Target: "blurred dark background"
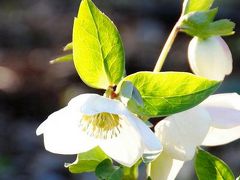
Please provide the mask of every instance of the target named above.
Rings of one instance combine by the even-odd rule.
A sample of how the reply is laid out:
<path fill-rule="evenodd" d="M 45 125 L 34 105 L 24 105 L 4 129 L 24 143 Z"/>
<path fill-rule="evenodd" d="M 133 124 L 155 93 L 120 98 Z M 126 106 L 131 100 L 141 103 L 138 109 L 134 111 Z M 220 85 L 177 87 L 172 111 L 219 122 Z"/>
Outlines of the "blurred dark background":
<path fill-rule="evenodd" d="M 52 154 L 44 150 L 42 138 L 35 135 L 35 131 L 39 124 L 46 119 L 49 114 L 64 106 L 70 98 L 81 93 L 96 91 L 87 87 L 80 79 L 74 69 L 72 62 L 50 65 L 49 61 L 62 54 L 61 48 L 71 40 L 71 36 L 73 19 L 77 12 L 80 0 L 0 0 L 0 180 L 57 180 L 94 179 L 93 175 L 72 175 L 64 167 L 64 162 L 71 162 L 75 160 L 75 156 L 65 156 Z M 115 22 L 121 34 L 126 52 L 126 64 L 127 74 L 142 70 L 152 70 L 162 47 L 170 31 L 180 14 L 182 1 L 175 0 L 96 0 L 93 2 Z M 219 6 L 219 13 L 217 18 L 230 18 L 237 23 L 235 36 L 225 38 L 232 52 L 234 59 L 234 71 L 224 82 L 218 92 L 240 92 L 239 75 L 240 40 L 239 36 L 240 12 L 240 0 L 217 0 L 213 6 Z M 186 54 L 188 44 L 191 38 L 184 34 L 179 34 L 168 57 L 163 70 L 190 71 Z M 237 176 L 240 171 L 240 140 L 225 146 L 207 149 L 227 162 Z M 193 171 L 191 162 L 188 162 L 181 172 L 178 179 L 196 179 Z"/>

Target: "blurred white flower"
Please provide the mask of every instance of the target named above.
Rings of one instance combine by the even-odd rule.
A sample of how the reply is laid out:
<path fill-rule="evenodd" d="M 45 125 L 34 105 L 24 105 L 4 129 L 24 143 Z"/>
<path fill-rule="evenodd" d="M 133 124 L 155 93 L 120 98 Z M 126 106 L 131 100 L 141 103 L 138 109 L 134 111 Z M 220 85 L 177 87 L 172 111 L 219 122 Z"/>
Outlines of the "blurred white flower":
<path fill-rule="evenodd" d="M 197 37 L 194 37 L 191 41 L 188 48 L 188 57 L 191 69 L 197 75 L 205 77 L 212 80 L 217 80 L 221 81 L 224 79 L 225 75 L 229 75 L 232 71 L 232 56 L 230 50 L 228 46 L 222 38 L 218 36 L 214 36 L 204 40 Z"/>
<path fill-rule="evenodd" d="M 174 180 L 186 160 L 191 160 L 194 156 L 196 147 L 200 145 L 207 146 L 216 146 L 228 143 L 240 138 L 240 96 L 235 93 L 230 93 L 228 94 L 222 94 L 212 95 L 199 105 L 189 110 L 172 115 L 159 122 L 155 128 L 155 133 L 158 137 L 163 145 L 164 150 L 163 151 L 158 158 L 151 163 L 151 176 L 153 180 Z"/>
<path fill-rule="evenodd" d="M 98 146 L 110 157 L 121 164 L 129 167 L 133 165 L 143 156 L 147 159 L 156 158 L 162 150 L 162 146 L 159 140 L 151 130 L 138 118 L 133 114 L 127 110 L 125 106 L 119 101 L 106 98 L 96 94 L 83 94 L 72 99 L 67 106 L 52 114 L 39 126 L 36 132 L 39 135 L 43 134 L 45 147 L 50 152 L 61 154 L 76 154 L 85 152 L 97 146 Z"/>

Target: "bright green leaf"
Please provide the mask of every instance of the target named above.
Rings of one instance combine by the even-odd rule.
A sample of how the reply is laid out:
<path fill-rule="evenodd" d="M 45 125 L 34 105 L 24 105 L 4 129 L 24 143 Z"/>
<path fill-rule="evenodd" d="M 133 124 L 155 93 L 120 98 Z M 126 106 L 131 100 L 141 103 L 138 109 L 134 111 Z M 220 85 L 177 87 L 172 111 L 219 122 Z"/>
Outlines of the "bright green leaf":
<path fill-rule="evenodd" d="M 81 3 L 79 13 L 77 18 L 75 18 L 73 30 L 73 51 L 74 63 L 78 73 L 83 81 L 88 85 L 95 88 L 106 89 L 110 86 L 117 85 L 124 75 L 125 59 L 124 51 L 121 39 L 119 33 L 117 29 L 111 20 L 96 7 L 91 0 L 83 0 Z"/>
<path fill-rule="evenodd" d="M 79 154 L 78 155 L 76 161 L 71 164 L 66 164 L 65 167 L 68 168 L 71 173 L 76 173 L 91 172 L 95 171 L 96 167 L 104 160 L 109 158 L 108 157 L 99 147 L 97 147 L 93 149 L 87 152 L 86 152 Z"/>
<path fill-rule="evenodd" d="M 50 61 L 50 64 L 60 63 L 61 62 L 66 62 L 74 60 L 73 59 L 73 55 L 72 54 L 68 54 L 63 56 L 62 56 Z"/>
<path fill-rule="evenodd" d="M 69 51 L 73 49 L 73 44 L 71 43 L 73 42 L 69 43 L 65 46 L 64 45 L 63 51 Z"/>
<path fill-rule="evenodd" d="M 95 171 L 95 173 L 98 178 L 98 179 L 103 180 L 122 180 L 123 174 L 123 169 L 121 167 L 117 166 L 113 166 L 112 161 L 108 159 L 107 159 L 103 161 L 97 166 L 97 167 Z"/>
<path fill-rule="evenodd" d="M 235 180 L 240 180 L 240 175 L 239 177 Z"/>
<path fill-rule="evenodd" d="M 195 159 L 195 170 L 199 180 L 235 180 L 235 178 L 231 170 L 226 163 L 222 161 L 222 160 L 199 148 L 198 147 L 196 152 Z"/>
<path fill-rule="evenodd" d="M 235 24 L 229 20 L 225 19 L 220 20 L 216 21 L 213 21 L 216 15 L 217 11 L 217 8 L 209 10 L 190 13 L 182 17 L 182 20 L 180 26 L 180 31 L 184 32 L 192 36 L 196 36 L 204 39 L 213 36 L 224 36 L 231 35 L 235 32 L 233 30 L 235 26 Z"/>
<path fill-rule="evenodd" d="M 140 93 L 144 103 L 144 107 L 138 107 L 138 110 L 133 113 L 149 117 L 156 117 L 169 115 L 175 113 L 186 110 L 195 106 L 201 102 L 216 90 L 219 86 L 220 82 L 209 80 L 189 73 L 179 72 L 162 72 L 158 73 L 148 72 L 139 72 L 128 76 L 124 78 L 120 84 L 125 81 L 131 81 Z M 118 93 L 120 86 L 122 85 L 118 85 L 117 91 Z"/>
<path fill-rule="evenodd" d="M 202 11 L 210 9 L 210 8 L 212 5 L 214 1 L 215 0 L 184 0 L 183 7 L 183 14 L 185 14 L 196 11 Z"/>

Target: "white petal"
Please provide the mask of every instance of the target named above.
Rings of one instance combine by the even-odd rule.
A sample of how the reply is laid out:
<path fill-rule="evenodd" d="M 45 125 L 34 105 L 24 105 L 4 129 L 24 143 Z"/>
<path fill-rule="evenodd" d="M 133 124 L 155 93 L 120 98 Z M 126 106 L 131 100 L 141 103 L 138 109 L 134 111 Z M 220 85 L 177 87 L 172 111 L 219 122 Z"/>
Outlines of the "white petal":
<path fill-rule="evenodd" d="M 121 121 L 122 129 L 121 127 L 120 133 L 117 137 L 110 139 L 103 140 L 99 140 L 99 145 L 106 154 L 119 163 L 125 166 L 130 167 L 136 163 L 140 158 L 142 155 L 144 150 L 144 146 L 142 143 L 141 136 L 139 132 L 130 124 L 126 118 L 123 118 Z"/>
<path fill-rule="evenodd" d="M 213 108 L 207 108 L 207 110 L 209 113 L 211 117 L 212 121 L 211 126 L 216 127 L 214 128 L 224 129 L 233 128 L 239 126 L 240 126 L 240 111 L 238 110 L 222 108 L 215 108 L 211 107 Z"/>
<path fill-rule="evenodd" d="M 181 161 L 174 159 L 168 154 L 164 151 L 163 151 L 158 158 L 151 163 L 151 176 L 152 180 L 174 180 L 182 167 L 184 163 L 184 161 Z"/>
<path fill-rule="evenodd" d="M 208 98 L 202 103 L 199 105 L 205 108 L 209 113 L 212 119 L 211 127 L 203 143 L 203 145 L 211 146 L 222 145 L 233 141 L 239 138 L 240 138 L 240 96 L 236 93 L 228 93 L 224 94 L 219 94 L 213 95 Z"/>
<path fill-rule="evenodd" d="M 141 135 L 143 144 L 144 146 L 144 153 L 143 158 L 145 162 L 149 162 L 153 160 L 162 152 L 163 148 L 162 143 L 161 145 L 160 141 L 147 125 L 134 115 L 130 113 L 129 112 L 128 119 L 131 124 L 137 128 Z"/>
<path fill-rule="evenodd" d="M 175 159 L 186 161 L 192 159 L 194 155 L 196 146 L 200 145 L 204 139 L 209 129 L 211 120 L 207 112 L 202 108 L 196 107 L 189 110 L 172 115 L 159 122 L 155 128 L 155 134 L 159 137 L 162 144 L 163 144 L 164 150 L 169 154 Z"/>
<path fill-rule="evenodd" d="M 230 74 L 232 71 L 232 56 L 228 46 L 222 38 L 218 36 L 214 36 L 216 37 L 211 37 L 203 40 L 197 37 L 193 38 L 189 45 L 188 52 L 188 57 L 191 68 L 194 73 L 201 76 L 205 77 L 209 79 L 218 80 L 223 80 L 225 76 L 226 75 Z"/>
<path fill-rule="evenodd" d="M 202 144 L 202 145 L 207 146 L 214 146 L 223 145 L 231 142 L 240 138 L 240 124 L 239 126 L 232 128 L 224 129 L 220 128 L 210 127 L 210 129 L 207 135 Z"/>
<path fill-rule="evenodd" d="M 68 107 L 66 107 L 50 115 L 47 120 L 46 120 L 38 127 L 37 131 L 37 135 L 43 134 L 44 136 L 44 141 L 45 147 L 48 151 L 59 154 L 76 154 L 87 151 L 91 149 L 96 146 L 96 144 L 93 139 L 89 138 L 88 136 L 84 134 L 79 126 L 79 123 L 82 115 L 78 112 L 72 110 Z"/>
<path fill-rule="evenodd" d="M 240 96 L 236 93 L 228 93 L 224 94 L 219 94 L 213 95 L 208 98 L 203 102 L 199 105 L 205 108 L 209 113 L 213 121 L 212 122 L 211 126 L 212 126 L 216 128 L 223 128 L 223 129 L 236 127 L 240 125 Z"/>
<path fill-rule="evenodd" d="M 206 107 L 217 107 L 233 109 L 240 110 L 240 95 L 239 95 L 236 93 L 225 93 L 221 94 L 217 94 L 209 96 L 209 97 L 200 104 L 202 106 L 205 108 Z"/>
<path fill-rule="evenodd" d="M 122 111 L 125 111 L 126 109 L 123 104 L 119 101 L 111 99 L 95 94 L 83 94 L 74 98 L 69 102 L 68 106 L 69 106 L 81 112 L 81 113 L 90 115 L 97 114 L 102 112 L 106 112 L 114 114 L 122 114 Z"/>

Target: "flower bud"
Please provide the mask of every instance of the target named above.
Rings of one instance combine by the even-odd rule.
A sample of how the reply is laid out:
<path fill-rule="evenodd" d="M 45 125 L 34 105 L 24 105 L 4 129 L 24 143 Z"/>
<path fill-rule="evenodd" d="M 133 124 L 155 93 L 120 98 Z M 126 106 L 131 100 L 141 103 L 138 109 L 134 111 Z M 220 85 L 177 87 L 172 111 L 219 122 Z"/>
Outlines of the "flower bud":
<path fill-rule="evenodd" d="M 191 69 L 197 75 L 213 80 L 217 80 L 221 81 L 224 79 L 225 75 L 229 75 L 232 71 L 232 56 L 230 50 L 228 46 L 223 39 L 219 36 L 214 36 L 216 37 L 211 37 L 207 39 L 201 39 L 197 37 L 194 37 L 191 41 L 188 48 L 188 57 Z"/>

